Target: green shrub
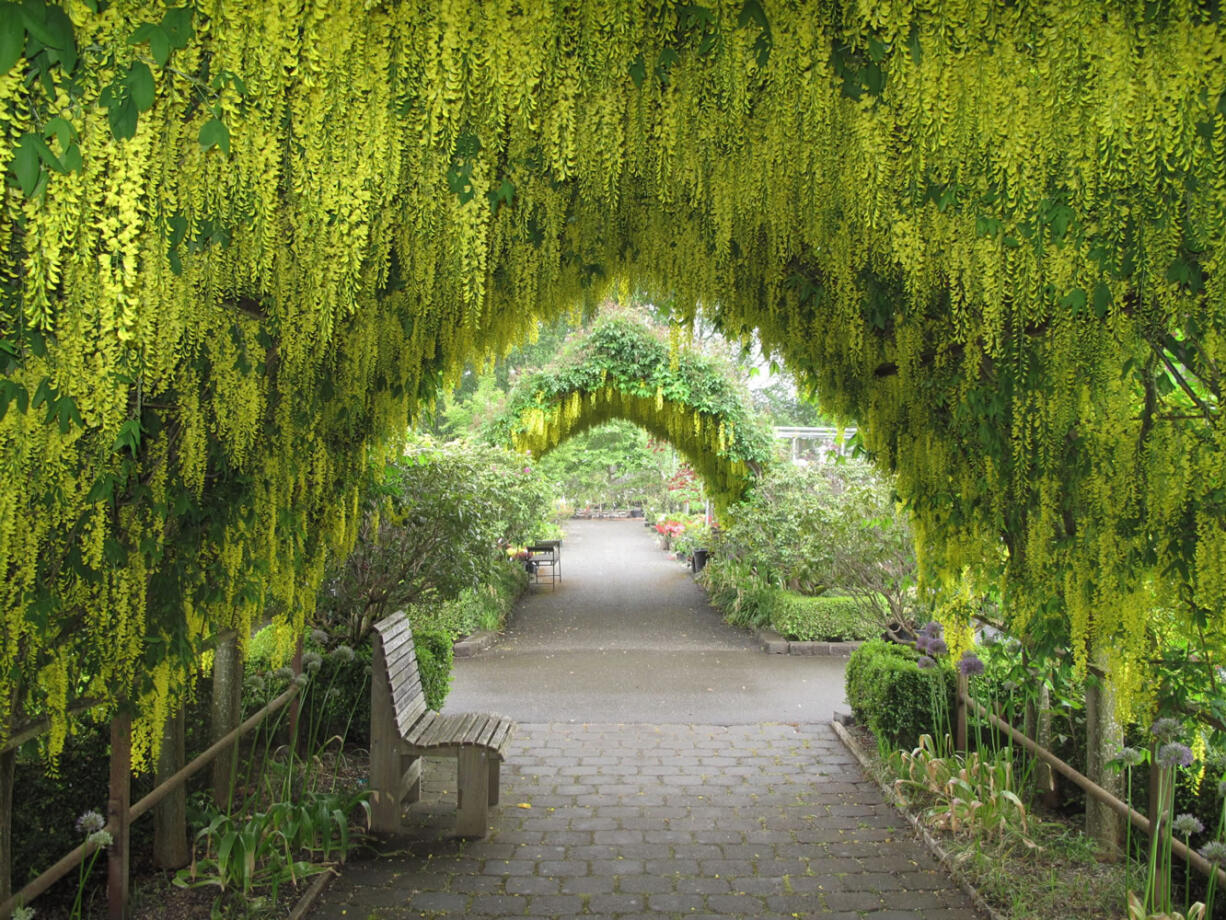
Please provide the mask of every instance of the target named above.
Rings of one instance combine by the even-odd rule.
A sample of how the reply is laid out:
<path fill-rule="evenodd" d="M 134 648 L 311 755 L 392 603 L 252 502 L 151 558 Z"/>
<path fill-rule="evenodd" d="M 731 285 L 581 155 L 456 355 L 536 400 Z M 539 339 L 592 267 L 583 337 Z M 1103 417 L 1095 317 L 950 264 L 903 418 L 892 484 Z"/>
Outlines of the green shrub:
<path fill-rule="evenodd" d="M 463 590 L 456 598 L 439 603 L 415 605 L 407 611 L 415 631 L 419 629 L 436 629 L 447 633 L 455 640 L 481 630 L 498 630 L 504 625 L 508 614 L 527 584 L 527 574 L 522 565 L 509 560 L 493 566 L 488 580 L 480 586 Z"/>
<path fill-rule="evenodd" d="M 950 730 L 957 681 L 951 667 L 940 665 L 925 669 L 918 667 L 918 655 L 912 648 L 877 639 L 866 643 L 852 654 L 846 673 L 846 693 L 854 715 L 876 735 L 879 741 L 893 748 L 911 749 L 917 745 L 919 736 L 928 733 L 939 739 Z"/>
<path fill-rule="evenodd" d="M 310 732 L 306 749 L 311 750 L 333 738 L 338 737 L 351 744 L 366 746 L 369 742 L 371 688 L 370 683 L 370 672 L 372 649 L 368 642 L 353 650 L 353 655 L 335 649 L 324 655 L 320 670 L 314 677 L 303 697 L 301 723 L 304 731 Z"/>
<path fill-rule="evenodd" d="M 775 588 L 767 596 L 771 627 L 785 637 L 797 641 L 850 641 L 871 639 L 880 634 L 880 630 L 865 618 L 858 598 L 835 595 L 810 597 Z"/>
<path fill-rule="evenodd" d="M 427 705 L 432 709 L 437 710 L 441 708 L 450 689 L 454 656 L 452 639 L 446 632 L 435 629 L 414 629 L 415 648 L 419 672 L 425 695 Z"/>
<path fill-rule="evenodd" d="M 744 628 L 754 628 L 767 625 L 770 621 L 769 587 L 761 580 L 757 578 L 748 566 L 722 557 L 715 557 L 710 560 L 697 579 L 707 590 L 709 602 L 720 611 L 730 624 Z"/>

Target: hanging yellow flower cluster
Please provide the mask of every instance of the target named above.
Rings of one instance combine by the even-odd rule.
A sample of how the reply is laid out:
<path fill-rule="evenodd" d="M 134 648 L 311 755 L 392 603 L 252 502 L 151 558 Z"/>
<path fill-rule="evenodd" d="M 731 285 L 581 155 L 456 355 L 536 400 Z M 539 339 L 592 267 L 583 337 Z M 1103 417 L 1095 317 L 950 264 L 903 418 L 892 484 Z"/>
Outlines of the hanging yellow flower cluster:
<path fill-rule="evenodd" d="M 1211 4 L 1083 0 L 802 5 L 746 0 L 681 5 L 637 2 L 183 0 L 183 4 L 32 0 L 4 10 L 0 95 L 0 457 L 0 727 L 46 707 L 61 725 L 72 694 L 100 694 L 161 713 L 212 636 L 269 613 L 300 625 L 327 555 L 352 542 L 358 483 L 367 464 L 463 361 L 507 349 L 540 320 L 601 296 L 611 279 L 628 278 L 687 317 L 701 304 L 731 335 L 754 329 L 837 412 L 859 421 L 869 447 L 895 471 L 925 538 L 931 571 L 999 573 L 1015 623 L 1060 621 L 1080 660 L 1103 649 L 1120 675 L 1142 673 L 1149 614 L 1158 603 L 1220 635 L 1226 592 L 1226 453 L 1218 403 L 1226 339 L 1226 29 Z M 606 412 L 650 420 L 688 401 L 611 385 L 547 407 L 532 439 Z M 676 411 L 666 433 L 719 454 L 719 421 Z"/>
<path fill-rule="evenodd" d="M 772 456 L 771 434 L 749 403 L 748 393 L 736 383 L 730 369 L 698 351 L 679 349 L 671 339 L 667 342 L 645 323 L 624 316 L 605 317 L 577 342 L 571 342 L 555 366 L 535 373 L 519 382 L 504 413 L 488 426 L 488 437 L 514 445 L 515 449 L 541 456 L 571 436 L 615 418 L 632 421 L 656 437 L 672 444 L 703 479 L 709 494 L 720 511 L 738 500 Z"/>

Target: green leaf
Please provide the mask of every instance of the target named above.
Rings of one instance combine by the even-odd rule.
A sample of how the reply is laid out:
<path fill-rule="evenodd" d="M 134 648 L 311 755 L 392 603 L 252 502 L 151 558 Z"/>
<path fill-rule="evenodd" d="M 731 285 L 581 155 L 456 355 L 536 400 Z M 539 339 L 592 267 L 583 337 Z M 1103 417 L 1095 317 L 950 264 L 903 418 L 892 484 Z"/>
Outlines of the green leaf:
<path fill-rule="evenodd" d="M 471 132 L 464 132 L 457 137 L 455 145 L 455 151 L 454 156 L 459 159 L 470 159 L 479 154 L 482 148 L 481 144 L 477 135 Z"/>
<path fill-rule="evenodd" d="M 1099 319 L 1105 318 L 1108 312 L 1112 299 L 1110 288 L 1105 283 L 1100 281 L 1095 286 L 1093 294 L 1093 309 L 1095 316 Z"/>
<path fill-rule="evenodd" d="M 60 161 L 42 137 L 36 134 L 31 134 L 32 142 L 41 161 L 56 171 L 63 173 L 68 171 L 63 166 Z"/>
<path fill-rule="evenodd" d="M 21 57 L 25 44 L 25 29 L 20 10 L 14 3 L 0 3 L 0 75 L 7 74 Z"/>
<path fill-rule="evenodd" d="M 489 193 L 489 198 L 492 210 L 496 213 L 501 205 L 512 206 L 516 188 L 509 179 L 503 178 L 498 188 Z"/>
<path fill-rule="evenodd" d="M 26 31 L 43 46 L 50 48 L 58 48 L 59 39 L 46 20 L 47 7 L 28 3 L 22 6 L 21 10 L 22 20 Z"/>
<path fill-rule="evenodd" d="M 865 87 L 870 94 L 879 95 L 882 91 L 884 84 L 884 75 L 879 65 L 875 63 L 868 63 L 863 70 L 863 78 Z"/>
<path fill-rule="evenodd" d="M 28 404 L 28 396 L 24 386 L 11 380 L 0 380 L 0 420 L 4 419 L 11 401 L 16 401 L 20 412 L 24 413 Z"/>
<path fill-rule="evenodd" d="M 45 123 L 42 133 L 42 137 L 49 139 L 54 136 L 62 149 L 66 149 L 69 144 L 76 136 L 76 130 L 65 118 L 58 116 Z"/>
<path fill-rule="evenodd" d="M 1061 299 L 1060 304 L 1071 309 L 1073 315 L 1078 316 L 1085 309 L 1087 301 L 1087 296 L 1085 291 L 1081 288 L 1075 288 Z"/>
<path fill-rule="evenodd" d="M 199 143 L 206 151 L 215 147 L 220 148 L 224 154 L 230 154 L 230 132 L 225 123 L 215 116 L 202 126 L 199 133 Z"/>
<path fill-rule="evenodd" d="M 132 100 L 140 111 L 145 111 L 152 107 L 156 98 L 156 87 L 153 75 L 148 65 L 141 61 L 136 61 L 130 66 L 126 81 Z"/>
<path fill-rule="evenodd" d="M 60 159 L 64 172 L 75 172 L 83 169 L 83 159 L 79 148 L 76 143 L 71 143 L 65 150 Z"/>
<path fill-rule="evenodd" d="M 922 59 L 922 50 L 918 23 L 913 23 L 908 38 L 907 43 L 908 49 L 914 65 L 918 67 L 921 63 Z"/>
<path fill-rule="evenodd" d="M 71 396 L 63 395 L 58 400 L 56 406 L 56 413 L 61 434 L 67 434 L 74 422 L 80 429 L 85 427 L 77 405 Z"/>
<path fill-rule="evenodd" d="M 52 386 L 49 378 L 44 377 L 36 389 L 32 402 L 32 408 L 38 408 L 45 403 L 50 404 L 54 403 L 56 396 L 56 391 Z"/>
<path fill-rule="evenodd" d="M 1181 258 L 1176 258 L 1168 267 L 1165 277 L 1168 282 L 1179 284 L 1186 284 L 1190 282 L 1192 277 L 1192 272 L 1191 265 L 1185 260 Z"/>
<path fill-rule="evenodd" d="M 102 501 L 109 501 L 114 493 L 116 482 L 114 475 L 106 472 L 95 481 L 86 499 L 86 503 L 90 504 Z"/>
<path fill-rule="evenodd" d="M 646 69 L 644 56 L 640 53 L 630 64 L 628 68 L 628 72 L 631 79 L 636 88 L 641 88 L 646 78 Z"/>
<path fill-rule="evenodd" d="M 755 23 L 761 30 L 769 30 L 768 20 L 759 0 L 746 0 L 738 16 L 738 27 L 742 28 Z"/>
<path fill-rule="evenodd" d="M 47 27 L 53 36 L 55 41 L 48 44 L 58 52 L 56 56 L 61 66 L 65 72 L 70 73 L 76 68 L 77 56 L 75 38 L 71 21 L 63 9 L 57 6 L 47 6 Z"/>
<path fill-rule="evenodd" d="M 126 450 L 135 458 L 139 450 L 142 436 L 142 429 L 138 419 L 127 419 L 121 426 L 112 448 L 116 453 Z"/>
<path fill-rule="evenodd" d="M 172 215 L 166 222 L 168 229 L 167 238 L 172 248 L 176 247 L 184 240 L 188 227 L 188 223 L 186 218 L 182 213 Z"/>
<path fill-rule="evenodd" d="M 139 111 L 130 95 L 125 93 L 117 103 L 108 109 L 108 120 L 113 137 L 117 140 L 126 140 L 134 136 L 138 122 Z"/>
<path fill-rule="evenodd" d="M 40 158 L 35 141 L 40 139 L 34 133 L 27 133 L 20 138 L 10 167 L 17 179 L 19 187 L 28 198 L 33 194 L 41 174 Z"/>
<path fill-rule="evenodd" d="M 175 49 L 181 49 L 186 47 L 194 32 L 192 21 L 193 9 L 187 5 L 183 7 L 174 7 L 167 10 L 163 18 L 161 27 L 169 39 L 171 46 Z"/>

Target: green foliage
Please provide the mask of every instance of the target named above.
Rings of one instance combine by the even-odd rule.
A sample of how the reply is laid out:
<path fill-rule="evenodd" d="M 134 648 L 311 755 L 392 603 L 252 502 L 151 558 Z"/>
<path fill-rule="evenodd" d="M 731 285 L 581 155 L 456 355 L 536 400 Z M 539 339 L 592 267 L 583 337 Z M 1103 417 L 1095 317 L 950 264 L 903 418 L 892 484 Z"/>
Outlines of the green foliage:
<path fill-rule="evenodd" d="M 416 605 L 441 603 L 499 580 L 505 564 L 505 546 L 527 544 L 544 528 L 548 515 L 548 484 L 519 456 L 500 448 L 461 442 L 439 445 L 427 439 L 389 466 L 383 482 L 371 490 L 354 551 L 344 563 L 333 568 L 320 593 L 319 610 L 330 632 L 343 633 L 351 645 L 360 645 L 374 622 L 398 610 Z"/>
<path fill-rule="evenodd" d="M 710 603 L 722 612 L 726 620 L 733 625 L 750 629 L 764 627 L 770 623 L 770 609 L 769 596 L 772 589 L 757 576 L 747 563 L 719 555 L 709 560 L 699 577 L 700 582 L 706 589 Z"/>
<path fill-rule="evenodd" d="M 772 629 L 787 638 L 799 641 L 851 641 L 873 639 L 881 632 L 874 621 L 864 618 L 859 601 L 853 597 L 837 595 L 805 596 L 782 589 L 768 589 L 764 595 L 769 611 L 769 622 Z"/>
<path fill-rule="evenodd" d="M 926 733 L 919 737 L 917 746 L 912 750 L 894 752 L 889 759 L 890 767 L 897 777 L 893 787 L 902 797 L 924 807 L 924 817 L 931 826 L 958 834 L 980 836 L 999 842 L 1009 839 L 1019 840 L 1031 846 L 1027 811 L 1018 794 L 1019 787 L 1014 775 L 1013 763 L 1008 753 L 971 752 L 965 755 L 940 753 L 931 735 Z"/>
<path fill-rule="evenodd" d="M 429 628 L 423 629 L 415 626 L 413 632 L 419 673 L 428 707 L 435 710 L 441 709 L 450 689 L 454 659 L 453 641 L 450 635 L 445 631 Z"/>
<path fill-rule="evenodd" d="M 279 886 L 298 883 L 311 876 L 328 870 L 330 861 L 343 862 L 351 846 L 350 815 L 357 808 L 369 809 L 366 792 L 342 793 L 303 790 L 291 801 L 277 801 L 264 810 L 237 817 L 214 811 L 206 824 L 196 835 L 191 866 L 179 871 L 173 882 L 180 887 L 216 887 L 219 891 L 214 910 L 226 905 L 246 912 L 266 902 L 275 904 Z"/>
<path fill-rule="evenodd" d="M 852 654 L 846 672 L 846 695 L 856 718 L 870 729 L 880 742 L 894 749 L 915 747 L 921 735 L 943 737 L 948 732 L 950 715 L 953 711 L 956 682 L 953 669 L 942 665 L 921 669 L 917 663 L 919 655 L 910 647 L 877 639 L 866 643 Z"/>
<path fill-rule="evenodd" d="M 671 442 L 705 481 L 712 496 L 721 502 L 736 500 L 756 473 L 771 459 L 770 433 L 750 406 L 748 395 L 736 380 L 737 374 L 727 361 L 665 340 L 664 333 L 635 316 L 614 315 L 601 318 L 588 333 L 571 338 L 553 365 L 520 381 L 511 395 L 506 412 L 488 428 L 488 437 L 496 443 L 514 444 L 539 456 L 548 453 L 569 437 L 613 419 L 633 420 L 659 440 Z"/>
<path fill-rule="evenodd" d="M 555 483 L 556 493 L 577 508 L 596 506 L 612 508 L 627 508 L 661 500 L 675 459 L 672 451 L 649 440 L 647 433 L 635 424 L 621 420 L 614 420 L 571 437 L 541 458 L 538 467 L 540 474 Z"/>
<path fill-rule="evenodd" d="M 718 554 L 741 564 L 763 583 L 813 597 L 831 589 L 850 596 L 864 625 L 860 630 L 872 636 L 911 621 L 915 559 L 910 527 L 895 501 L 888 482 L 869 465 L 855 460 L 807 466 L 777 464 L 755 485 L 750 497 L 730 509 L 718 545 Z"/>
<path fill-rule="evenodd" d="M 408 614 L 415 631 L 422 629 L 433 629 L 443 631 L 454 640 L 481 630 L 496 631 L 502 627 L 514 603 L 526 586 L 528 576 L 522 565 L 516 561 L 504 559 L 501 563 L 492 567 L 489 580 L 477 588 L 466 588 L 454 599 L 435 604 L 419 604 L 409 609 Z"/>

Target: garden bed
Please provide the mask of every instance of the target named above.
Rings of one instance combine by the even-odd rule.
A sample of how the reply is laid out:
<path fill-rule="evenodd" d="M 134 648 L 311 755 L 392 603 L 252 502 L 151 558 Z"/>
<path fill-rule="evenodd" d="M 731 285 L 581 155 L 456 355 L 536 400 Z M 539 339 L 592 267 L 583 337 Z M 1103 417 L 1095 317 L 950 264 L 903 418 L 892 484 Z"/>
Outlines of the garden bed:
<path fill-rule="evenodd" d="M 1067 820 L 1052 816 L 1031 816 L 1027 843 L 1007 835 L 997 840 L 965 834 L 956 834 L 932 826 L 920 805 L 906 804 L 894 791 L 896 776 L 879 754 L 875 737 L 864 726 L 834 723 L 834 729 L 890 802 L 904 815 L 959 884 L 993 920 L 1119 920 L 1127 894 L 1124 863 L 1105 861 L 1095 843 Z M 1133 866 L 1133 884 L 1145 869 Z"/>

